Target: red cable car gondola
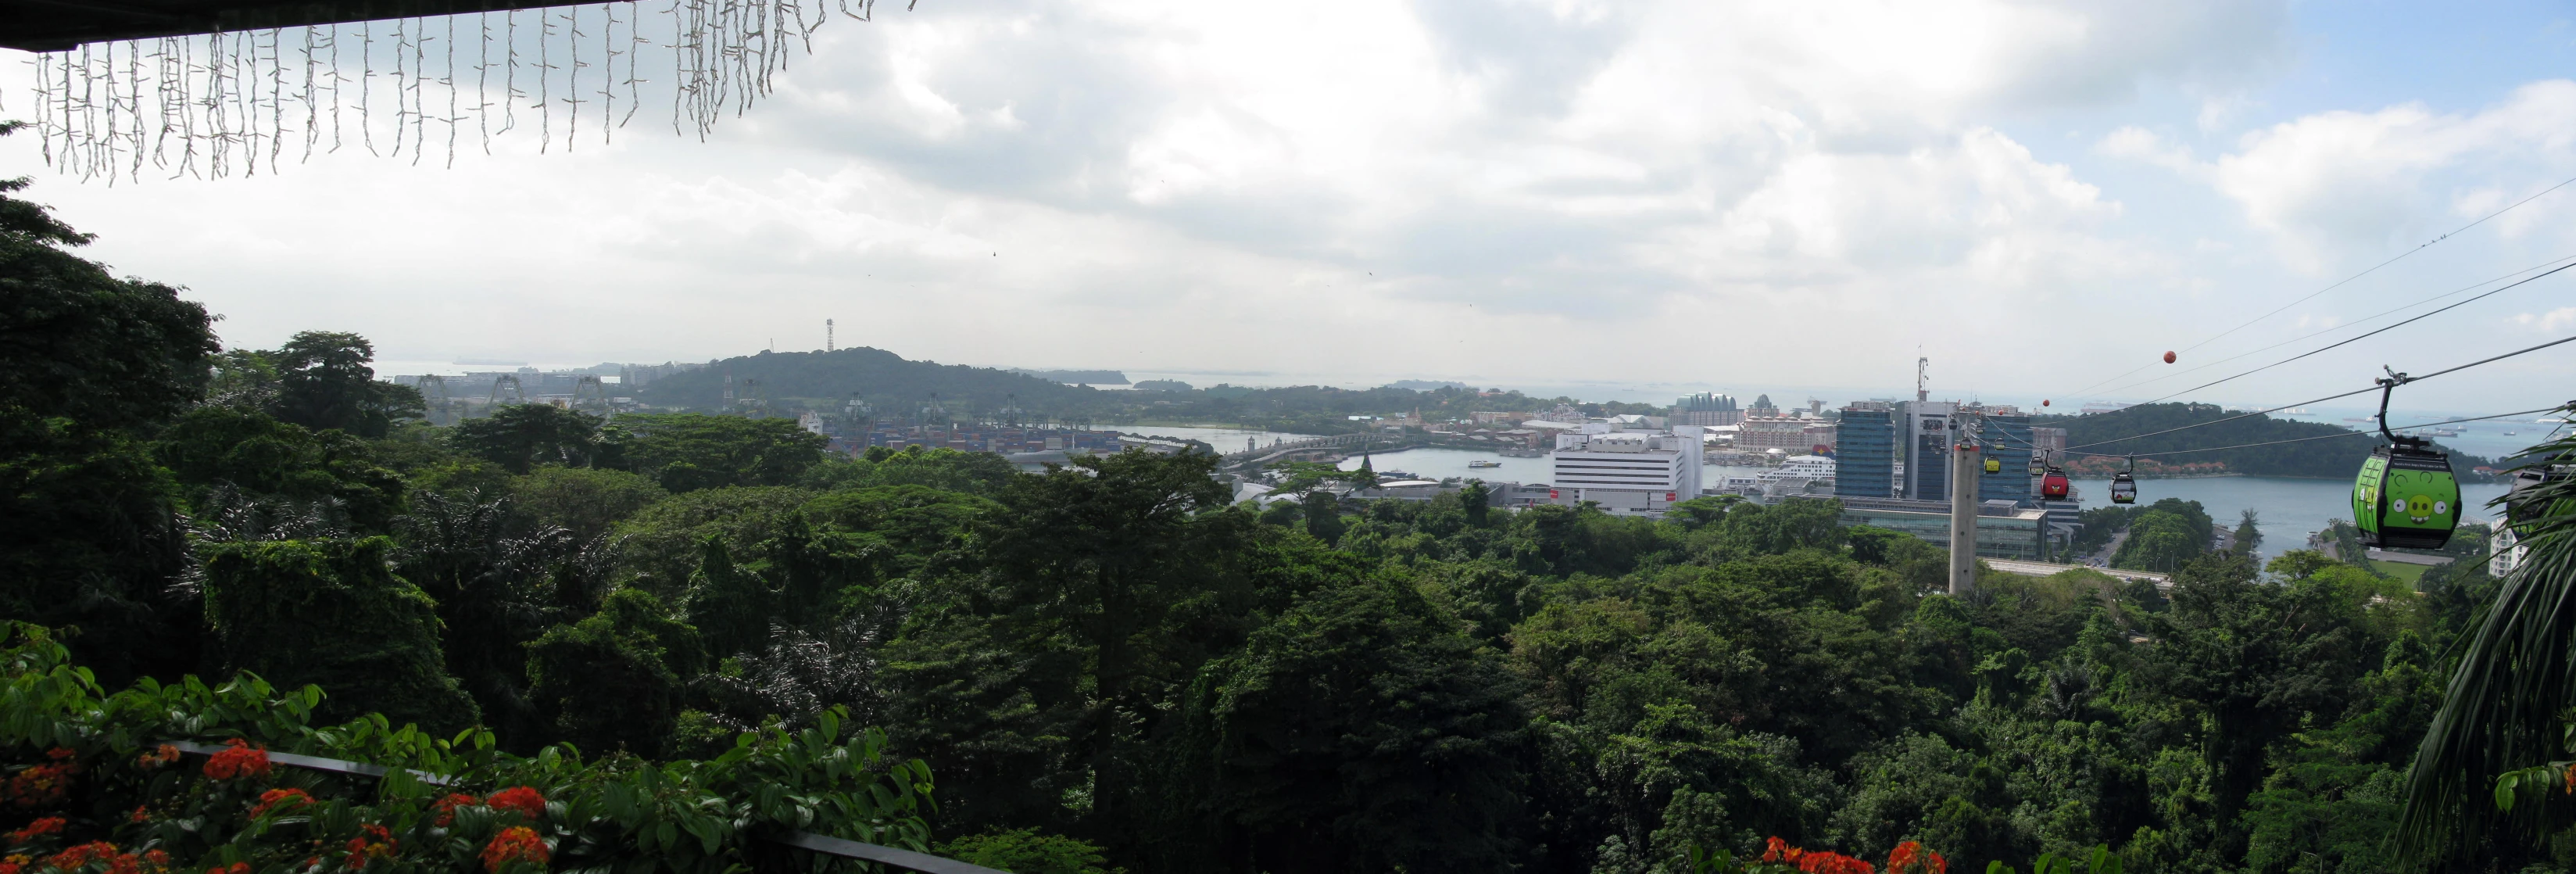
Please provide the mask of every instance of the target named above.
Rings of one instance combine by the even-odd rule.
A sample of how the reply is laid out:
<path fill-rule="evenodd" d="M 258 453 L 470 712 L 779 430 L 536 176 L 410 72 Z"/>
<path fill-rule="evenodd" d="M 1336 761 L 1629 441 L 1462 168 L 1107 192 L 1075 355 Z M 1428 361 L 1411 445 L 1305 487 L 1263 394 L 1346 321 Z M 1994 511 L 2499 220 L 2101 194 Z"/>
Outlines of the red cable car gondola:
<path fill-rule="evenodd" d="M 2061 501 L 2069 499 L 2071 484 L 2067 476 L 2056 466 L 2048 466 L 2046 470 L 2041 487 L 2041 496 L 2042 500 Z"/>

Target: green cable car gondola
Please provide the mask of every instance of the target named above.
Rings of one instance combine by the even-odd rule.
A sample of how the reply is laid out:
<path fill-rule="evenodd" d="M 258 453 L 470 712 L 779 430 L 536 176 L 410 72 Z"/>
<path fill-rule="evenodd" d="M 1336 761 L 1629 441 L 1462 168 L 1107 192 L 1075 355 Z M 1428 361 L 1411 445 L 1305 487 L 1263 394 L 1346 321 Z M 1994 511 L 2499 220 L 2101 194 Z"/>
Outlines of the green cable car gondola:
<path fill-rule="evenodd" d="M 2353 512 L 2363 546 L 2434 549 L 2444 547 L 2457 524 L 2460 492 L 2446 453 L 2431 449 L 2425 439 L 2393 434 L 2386 425 L 2386 408 L 2394 387 L 2407 381 L 2406 375 L 2394 373 L 2378 382 L 2384 387 L 2379 419 L 2381 432 L 2389 442 L 2376 448 L 2361 468 L 2352 496 Z"/>
<path fill-rule="evenodd" d="M 1989 456 L 1984 461 L 1984 472 L 1990 474 L 2000 473 L 2002 469 L 2002 465 L 2000 459 Z"/>

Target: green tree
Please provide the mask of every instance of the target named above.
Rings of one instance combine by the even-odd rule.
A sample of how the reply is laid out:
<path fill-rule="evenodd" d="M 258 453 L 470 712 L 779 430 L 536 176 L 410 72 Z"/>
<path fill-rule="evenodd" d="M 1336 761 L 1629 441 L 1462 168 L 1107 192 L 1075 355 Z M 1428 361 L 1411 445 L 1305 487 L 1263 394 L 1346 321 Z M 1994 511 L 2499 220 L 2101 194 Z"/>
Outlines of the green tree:
<path fill-rule="evenodd" d="M 1009 461 L 994 453 L 972 452 L 943 448 L 925 450 L 917 444 L 900 451 L 889 451 L 884 447 L 873 447 L 863 458 L 828 460 L 806 471 L 802 485 L 820 490 L 905 485 L 923 486 L 946 491 L 988 496 L 999 492 L 1018 471 Z"/>
<path fill-rule="evenodd" d="M 370 364 L 374 358 L 372 343 L 354 333 L 307 331 L 297 333 L 281 348 L 265 355 L 276 369 L 279 380 L 275 414 L 281 419 L 319 431 L 335 429 L 365 437 L 381 437 L 398 420 L 421 418 L 426 405 L 416 389 L 376 381 Z"/>
<path fill-rule="evenodd" d="M 2254 509 L 2244 509 L 2241 514 L 2240 523 L 2232 532 L 2232 543 L 2236 551 L 2252 554 L 2258 552 L 2263 539 L 2259 527 L 2259 517 Z"/>
<path fill-rule="evenodd" d="M 44 207 L 13 196 L 30 186 L 24 178 L 0 180 L 0 617 L 80 628 L 69 644 L 111 684 L 146 673 L 173 678 L 193 660 L 197 630 L 192 604 L 165 595 L 185 563 L 174 489 L 139 439 L 199 399 L 207 381 L 207 357 L 217 349 L 206 311 L 165 284 L 115 277 L 106 266 L 70 253 L 93 239 L 58 220 Z M 21 122 L 0 122 L 0 136 L 21 128 Z"/>
<path fill-rule="evenodd" d="M 1507 869 L 1518 851 L 1514 832 L 1521 815 L 1525 722 L 1514 703 L 1518 686 L 1497 655 L 1460 632 L 1457 620 L 1402 583 L 1369 582 L 1323 589 L 1254 635 L 1242 655 L 1210 667 L 1203 717 L 1215 776 L 1202 804 L 1254 870 L 1378 870 L 1483 872 Z"/>
<path fill-rule="evenodd" d="M 793 420 L 686 414 L 630 414 L 618 416 L 612 424 L 623 433 L 624 452 L 632 470 L 652 477 L 673 493 L 729 486 L 786 486 L 796 484 L 806 471 L 822 461 L 828 438 L 801 430 Z"/>
<path fill-rule="evenodd" d="M 156 454 L 181 484 L 190 487 L 190 501 L 203 517 L 216 511 L 216 494 L 230 488 L 254 498 L 271 498 L 294 502 L 327 502 L 357 530 L 387 532 L 401 509 L 406 486 L 399 474 L 375 464 L 370 445 L 343 431 L 314 432 L 254 410 L 206 405 L 181 415 L 162 432 Z"/>
<path fill-rule="evenodd" d="M 606 535 L 615 525 L 669 495 L 649 478 L 623 471 L 584 468 L 544 467 L 510 481 L 509 493 L 518 509 L 542 525 L 563 528 L 579 541 L 586 541 Z"/>
<path fill-rule="evenodd" d="M 575 623 L 553 627 L 527 646 L 528 695 L 551 724 L 556 736 L 594 755 L 620 751 L 658 758 L 671 740 L 681 709 L 685 678 L 704 668 L 697 630 L 671 616 L 658 599 L 638 589 L 621 589 L 608 596 L 597 613 Z"/>
<path fill-rule="evenodd" d="M 1491 492 L 1481 480 L 1470 480 L 1459 494 L 1460 505 L 1468 525 L 1482 527 L 1487 524 L 1490 511 Z"/>
<path fill-rule="evenodd" d="M 1080 755 L 1091 770 L 1091 820 L 1120 823 L 1118 805 L 1132 788 L 1119 755 L 1122 742 L 1151 727 L 1136 721 L 1163 708 L 1183 678 L 1208 655 L 1206 634 L 1175 634 L 1174 622 L 1214 620 L 1230 612 L 1225 590 L 1231 581 L 1222 562 L 1239 550 L 1252 522 L 1245 514 L 1226 512 L 1229 490 L 1211 477 L 1218 459 L 1199 452 L 1165 456 L 1131 450 L 1113 455 L 1084 457 L 1044 475 L 1018 478 L 999 497 L 1002 508 L 987 535 L 987 559 L 1006 604 L 1041 626 L 1076 642 L 1084 654 L 1090 696 L 1079 732 Z"/>
<path fill-rule="evenodd" d="M 354 540 L 290 541 L 211 545 L 207 551 L 204 599 L 220 662 L 229 670 L 252 671 L 282 686 L 317 684 L 334 691 L 317 712 L 337 721 L 382 712 L 397 725 L 412 723 L 437 734 L 451 734 L 477 721 L 477 707 L 443 668 L 435 603 L 418 588 L 389 571 L 391 540 L 375 537 Z"/>
<path fill-rule="evenodd" d="M 548 404 L 531 403 L 502 406 L 491 415 L 458 422 L 450 431 L 450 441 L 465 454 L 497 464 L 515 474 L 527 474 L 540 465 L 590 467 L 602 452 L 600 432 L 603 421 L 601 417 Z"/>
<path fill-rule="evenodd" d="M 737 487 L 701 490 L 676 494 L 643 509 L 614 527 L 615 534 L 622 539 L 620 562 L 632 577 L 631 584 L 672 602 L 685 598 L 688 581 L 704 559 L 704 544 L 710 536 L 718 536 L 729 550 L 746 552 L 784 530 L 791 520 L 816 494 L 805 489 L 777 487 Z"/>
<path fill-rule="evenodd" d="M 939 846 L 935 853 L 941 856 L 1016 874 L 1116 874 L 1125 868 L 1107 868 L 1099 847 L 1077 839 L 1040 832 L 1032 827 L 1011 831 L 1001 831 L 959 838 Z"/>
<path fill-rule="evenodd" d="M 1304 523 L 1308 534 L 1327 543 L 1337 542 L 1346 528 L 1340 517 L 1339 497 L 1331 492 L 1318 490 L 1306 493 L 1302 505 Z"/>

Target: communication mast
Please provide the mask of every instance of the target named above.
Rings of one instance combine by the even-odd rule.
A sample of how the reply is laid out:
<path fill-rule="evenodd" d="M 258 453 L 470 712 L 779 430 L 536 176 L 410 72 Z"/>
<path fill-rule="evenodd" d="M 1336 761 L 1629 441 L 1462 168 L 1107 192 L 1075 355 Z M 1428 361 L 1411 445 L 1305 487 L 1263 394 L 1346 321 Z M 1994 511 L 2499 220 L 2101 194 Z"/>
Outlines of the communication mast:
<path fill-rule="evenodd" d="M 835 333 L 834 320 L 827 318 L 826 323 L 826 353 L 831 352 L 835 350 Z"/>
<path fill-rule="evenodd" d="M 1918 356 L 1917 391 L 1917 402 L 1928 402 L 1928 357 L 1922 357 Z"/>
<path fill-rule="evenodd" d="M 769 402 L 764 385 L 758 379 L 746 377 L 742 381 L 743 389 L 737 399 L 742 414 L 750 418 L 766 418 L 769 410 Z"/>

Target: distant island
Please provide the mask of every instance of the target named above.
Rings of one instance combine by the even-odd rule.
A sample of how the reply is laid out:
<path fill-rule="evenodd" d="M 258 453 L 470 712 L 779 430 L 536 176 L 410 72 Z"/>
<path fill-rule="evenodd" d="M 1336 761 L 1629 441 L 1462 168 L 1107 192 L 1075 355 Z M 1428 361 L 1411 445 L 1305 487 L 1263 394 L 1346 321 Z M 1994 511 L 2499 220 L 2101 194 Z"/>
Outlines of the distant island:
<path fill-rule="evenodd" d="M 2071 472 L 2105 477 L 2126 467 L 2125 454 L 2152 456 L 2137 460 L 2138 475 L 2162 477 L 2228 474 L 2336 479 L 2350 478 L 2379 443 L 2377 435 L 2332 424 L 2242 415 L 2213 404 L 2165 403 L 2132 406 L 2105 413 L 2033 417 L 2032 425 L 2067 429 L 2066 445 L 2078 453 L 2059 461 Z M 2453 452 L 2453 467 L 2465 480 L 2483 479 L 2472 469 L 2495 464 L 2490 459 Z M 2155 453 L 2195 450 L 2186 455 L 2155 457 Z"/>

